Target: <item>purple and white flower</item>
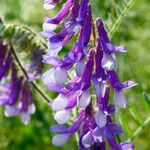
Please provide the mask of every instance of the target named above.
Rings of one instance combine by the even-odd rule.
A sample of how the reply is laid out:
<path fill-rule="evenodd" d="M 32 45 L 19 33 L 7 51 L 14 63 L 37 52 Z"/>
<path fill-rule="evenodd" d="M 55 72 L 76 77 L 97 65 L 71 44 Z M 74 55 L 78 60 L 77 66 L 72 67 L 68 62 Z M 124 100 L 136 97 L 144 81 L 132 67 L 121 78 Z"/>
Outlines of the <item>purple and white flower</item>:
<path fill-rule="evenodd" d="M 99 150 L 99 149 L 106 150 L 106 141 L 108 141 L 111 149 L 120 150 L 133 150 L 133 145 L 127 142 L 117 143 L 115 139 L 115 135 L 122 135 L 122 130 L 120 126 L 112 122 L 112 117 L 115 112 L 115 106 L 122 108 L 125 108 L 128 102 L 127 98 L 124 94 L 124 89 L 128 89 L 138 84 L 132 81 L 120 82 L 119 78 L 117 77 L 116 70 L 118 66 L 117 60 L 115 54 L 117 52 L 126 52 L 126 48 L 123 46 L 116 46 L 111 43 L 105 30 L 101 19 L 96 19 L 97 32 L 94 38 L 96 45 L 90 45 L 92 26 L 94 30 L 94 26 L 91 10 L 90 2 L 87 0 L 67 0 L 57 15 L 52 18 L 45 18 L 43 26 L 43 35 L 48 38 L 48 55 L 43 55 L 43 62 L 52 66 L 53 68 L 45 72 L 41 78 L 48 89 L 59 93 L 59 95 L 49 103 L 55 112 L 54 118 L 58 124 L 50 128 L 50 131 L 59 133 L 52 138 L 52 143 L 57 146 L 63 146 L 78 129 L 81 129 L 79 141 L 79 149 L 82 150 L 90 149 Z M 64 60 L 58 57 L 59 53 L 63 46 L 67 44 L 75 34 L 79 34 L 78 39 L 71 50 L 64 55 Z M 110 89 L 114 90 L 114 97 L 113 95 L 114 104 L 110 104 L 109 99 Z M 71 117 L 73 110 L 77 110 L 78 116 L 75 121 L 72 121 Z M 58 33 L 54 33 L 54 31 L 60 23 L 64 23 L 64 25 Z M 71 69 L 76 69 L 74 77 L 70 77 L 69 73 Z M 72 122 L 71 126 L 67 127 L 64 125 L 68 122 Z"/>

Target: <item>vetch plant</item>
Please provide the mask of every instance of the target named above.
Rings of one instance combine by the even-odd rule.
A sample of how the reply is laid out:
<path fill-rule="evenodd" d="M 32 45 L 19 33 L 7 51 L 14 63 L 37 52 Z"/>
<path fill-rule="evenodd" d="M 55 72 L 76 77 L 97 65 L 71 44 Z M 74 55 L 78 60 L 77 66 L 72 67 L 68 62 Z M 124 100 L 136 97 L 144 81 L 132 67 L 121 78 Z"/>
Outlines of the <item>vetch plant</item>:
<path fill-rule="evenodd" d="M 52 143 L 57 146 L 63 146 L 69 139 L 73 135 L 80 129 L 79 142 L 79 149 L 106 149 L 106 140 L 112 150 L 130 150 L 135 148 L 131 142 L 125 142 L 117 143 L 115 136 L 123 134 L 120 126 L 114 123 L 112 117 L 115 112 L 115 107 L 126 108 L 128 102 L 127 98 L 124 94 L 124 90 L 137 85 L 134 81 L 127 81 L 123 83 L 118 79 L 116 72 L 118 65 L 115 53 L 119 52 L 124 53 L 127 51 L 125 47 L 113 45 L 110 41 L 104 27 L 102 20 L 98 18 L 94 21 L 92 14 L 90 3 L 88 0 L 67 0 L 66 2 L 56 16 L 52 18 L 44 18 L 43 29 L 42 35 L 47 36 L 48 54 L 43 56 L 43 62 L 51 65 L 54 67 L 43 74 L 42 79 L 47 88 L 50 90 L 58 92 L 59 94 L 50 104 L 55 112 L 54 118 L 58 124 L 51 127 L 49 131 L 57 133 L 52 139 Z M 71 50 L 64 55 L 64 59 L 59 59 L 59 53 L 64 45 L 68 43 L 75 34 L 78 34 L 78 38 Z M 64 125 L 71 119 L 71 115 L 74 108 L 77 111 L 78 115 L 69 127 Z M 55 7 L 57 3 L 50 1 L 45 1 L 44 6 L 46 9 Z M 76 75 L 71 78 L 68 73 L 71 68 L 76 69 Z M 114 94 L 113 99 L 113 103 L 110 103 L 109 96 L 111 88 Z M 64 23 L 64 24 L 58 33 L 54 32 L 58 25 Z"/>
<path fill-rule="evenodd" d="M 144 120 L 137 108 L 135 103 L 128 101 L 125 91 L 138 84 L 133 81 L 129 81 L 121 82 L 117 75 L 117 71 L 119 67 L 119 62 L 117 62 L 116 53 L 123 55 L 127 52 L 125 46 L 114 45 L 111 41 L 117 28 L 121 23 L 134 0 L 121 1 L 123 6 L 115 5 L 115 15 L 111 14 L 108 15 L 110 26 L 102 21 L 99 11 L 98 6 L 94 4 L 97 1 L 81 0 L 66 0 L 65 2 L 60 0 L 45 0 L 43 6 L 47 10 L 54 8 L 61 5 L 60 11 L 53 18 L 45 17 L 44 19 L 42 35 L 46 37 L 45 41 L 40 36 L 27 26 L 23 25 L 10 24 L 4 23 L 0 20 L 0 105 L 4 107 L 4 114 L 6 117 L 21 116 L 21 120 L 26 126 L 35 112 L 35 94 L 39 93 L 41 95 L 40 100 L 42 99 L 47 101 L 51 109 L 55 112 L 53 117 L 57 124 L 50 127 L 51 134 L 55 134 L 51 141 L 56 146 L 62 146 L 66 144 L 71 137 L 75 135 L 78 147 L 78 149 L 83 150 L 89 149 L 93 150 L 100 149 L 104 150 L 108 148 L 115 150 L 133 150 L 134 146 L 131 141 L 137 137 L 150 122 L 150 117 Z M 128 111 L 134 119 L 133 121 L 137 122 L 138 126 L 136 130 L 130 128 L 130 119 L 122 113 L 124 109 Z M 58 94 L 54 99 L 50 99 L 39 80 L 42 80 L 48 90 L 57 92 Z M 146 92 L 143 92 L 144 98 L 142 100 L 146 109 L 150 110 L 150 101 Z M 42 74 L 43 67 L 51 65 L 51 68 Z M 65 47 L 69 43 L 73 47 L 64 53 Z M 119 137 L 124 133 L 126 137 L 124 141 Z M 114 116 L 120 118 L 118 123 Z"/>

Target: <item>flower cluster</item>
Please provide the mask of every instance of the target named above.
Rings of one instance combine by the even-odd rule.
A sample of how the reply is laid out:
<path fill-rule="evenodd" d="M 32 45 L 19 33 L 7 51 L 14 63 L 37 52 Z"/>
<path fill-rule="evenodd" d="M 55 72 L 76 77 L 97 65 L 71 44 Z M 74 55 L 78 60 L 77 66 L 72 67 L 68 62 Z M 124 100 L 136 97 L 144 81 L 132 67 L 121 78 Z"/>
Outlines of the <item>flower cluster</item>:
<path fill-rule="evenodd" d="M 18 76 L 17 73 L 17 68 L 14 63 L 14 59 L 11 51 L 7 45 L 3 44 L 3 42 L 0 42 L 0 104 L 1 106 L 5 106 L 5 116 L 9 117 L 18 115 L 19 114 L 21 115 L 21 119 L 24 124 L 28 124 L 29 120 L 30 122 L 31 114 L 33 114 L 35 111 L 35 106 L 33 102 L 32 94 L 30 89 L 29 84 L 23 77 L 24 76 Z"/>
<path fill-rule="evenodd" d="M 93 22 L 90 4 L 88 0 L 67 0 L 66 2 L 56 16 L 52 18 L 45 18 L 43 26 L 43 30 L 42 34 L 47 37 L 48 49 L 48 55 L 43 55 L 43 62 L 51 65 L 54 67 L 43 74 L 42 79 L 47 88 L 47 89 L 58 92 L 59 94 L 55 99 L 50 102 L 51 108 L 56 112 L 54 118 L 58 124 L 51 127 L 49 131 L 59 133 L 52 138 L 52 143 L 57 146 L 61 146 L 65 144 L 72 135 L 80 129 L 79 146 L 79 150 L 94 149 L 92 150 L 100 149 L 105 150 L 106 141 L 108 142 L 112 150 L 132 150 L 134 147 L 132 143 L 127 142 L 117 143 L 114 136 L 122 134 L 122 130 L 120 126 L 116 124 L 111 120 L 115 112 L 115 106 L 122 108 L 126 108 L 127 104 L 127 98 L 124 94 L 123 91 L 136 85 L 136 83 L 132 81 L 127 81 L 123 83 L 119 80 L 116 73 L 117 65 L 117 61 L 115 55 L 116 52 L 126 52 L 126 48 L 123 46 L 116 46 L 111 43 L 105 30 L 101 19 L 97 18 L 96 21 L 96 26 Z M 60 51 L 64 45 L 68 43 L 75 34 L 79 34 L 78 39 L 71 50 L 65 54 L 64 59 L 60 59 L 58 56 Z M 55 7 L 60 1 L 45 0 L 44 6 L 46 9 Z M 78 110 L 78 115 L 69 127 L 64 126 L 71 118 L 71 114 L 74 110 Z M 112 105 L 109 101 L 110 88 L 114 93 L 113 99 L 114 103 Z M 64 22 L 64 25 L 60 31 L 61 32 L 55 33 L 54 31 L 57 27 L 59 25 Z M 72 68 L 76 70 L 75 76 L 71 78 L 69 72 Z M 93 30 L 94 41 L 95 45 L 90 44 L 91 35 Z M 98 32 L 96 35 L 95 26 L 96 27 Z"/>

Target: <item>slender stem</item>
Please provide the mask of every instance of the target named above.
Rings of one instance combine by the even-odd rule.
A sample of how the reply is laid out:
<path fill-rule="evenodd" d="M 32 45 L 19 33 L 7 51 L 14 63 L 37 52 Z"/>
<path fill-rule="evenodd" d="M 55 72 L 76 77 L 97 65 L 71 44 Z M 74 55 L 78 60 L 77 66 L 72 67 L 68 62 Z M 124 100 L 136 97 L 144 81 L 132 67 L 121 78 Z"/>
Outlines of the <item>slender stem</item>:
<path fill-rule="evenodd" d="M 115 7 L 115 0 L 112 0 L 111 9 L 111 13 L 114 17 Z"/>
<path fill-rule="evenodd" d="M 27 79 L 29 79 L 28 75 L 26 71 L 19 60 L 19 57 L 18 59 L 17 55 L 14 50 L 11 44 L 10 43 L 11 50 L 19 66 Z M 49 104 L 50 101 L 48 97 L 46 96 L 45 95 L 35 82 L 32 81 L 30 82 L 33 87 L 34 87 L 37 92 L 38 90 L 38 92 Z"/>
<path fill-rule="evenodd" d="M 93 35 L 94 47 L 96 47 L 96 37 L 95 24 L 93 18 L 92 19 L 92 27 Z"/>
<path fill-rule="evenodd" d="M 77 107 L 75 107 L 72 112 L 73 112 L 73 118 L 75 119 L 77 116 L 78 112 Z M 79 135 L 77 131 L 75 134 L 75 138 L 78 146 L 79 140 Z"/>
<path fill-rule="evenodd" d="M 150 116 L 144 121 L 143 125 L 138 128 L 128 140 L 128 141 L 132 141 L 142 132 L 144 128 L 150 124 Z"/>
<path fill-rule="evenodd" d="M 79 142 L 79 136 L 77 131 L 75 134 L 75 138 L 77 142 L 77 146 Z"/>

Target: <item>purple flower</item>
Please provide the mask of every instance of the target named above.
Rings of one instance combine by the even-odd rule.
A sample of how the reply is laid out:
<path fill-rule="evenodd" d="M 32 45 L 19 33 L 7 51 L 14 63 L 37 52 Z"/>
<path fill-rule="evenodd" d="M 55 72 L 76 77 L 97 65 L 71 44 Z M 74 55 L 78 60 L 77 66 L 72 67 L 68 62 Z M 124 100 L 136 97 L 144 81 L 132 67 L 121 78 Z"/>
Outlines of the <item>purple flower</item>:
<path fill-rule="evenodd" d="M 98 33 L 94 34 L 93 33 L 95 46 L 90 45 L 91 34 L 91 30 L 94 26 L 90 4 L 88 0 L 67 0 L 57 15 L 53 18 L 46 18 L 43 25 L 44 32 L 42 34 L 48 38 L 48 55 L 43 55 L 43 62 L 52 66 L 53 68 L 45 72 L 41 78 L 48 89 L 59 93 L 57 97 L 50 102 L 50 105 L 55 112 L 54 118 L 58 124 L 51 127 L 50 131 L 59 133 L 52 138 L 52 143 L 57 146 L 63 146 L 75 132 L 81 127 L 81 131 L 79 141 L 79 149 L 82 150 L 90 149 L 97 150 L 101 149 L 106 150 L 106 140 L 109 144 L 111 149 L 120 150 L 133 149 L 132 144 L 124 142 L 116 144 L 115 135 L 122 135 L 122 130 L 120 126 L 112 122 L 112 117 L 115 112 L 115 106 L 125 108 L 127 104 L 127 98 L 122 91 L 138 84 L 130 80 L 122 83 L 117 76 L 116 71 L 118 66 L 115 54 L 117 52 L 126 52 L 125 46 L 116 46 L 111 43 L 105 30 L 101 19 L 96 19 L 97 29 Z M 65 54 L 63 59 L 59 59 L 58 55 L 63 46 L 67 44 L 75 34 L 79 34 L 78 38 L 70 51 Z M 75 121 L 71 121 L 71 114 L 75 109 L 79 114 Z M 110 88 L 114 91 L 113 103 L 112 105 L 109 101 Z M 58 33 L 53 32 L 60 23 L 64 23 L 64 25 Z M 67 127 L 64 125 L 69 121 L 73 122 L 71 126 Z M 70 74 L 72 70 L 75 70 L 72 77 Z"/>
<path fill-rule="evenodd" d="M 4 106 L 5 106 L 5 114 L 7 117 L 12 116 L 14 116 L 18 114 L 18 112 L 17 108 L 16 103 L 19 97 L 21 89 L 23 77 L 17 78 L 16 71 L 15 67 L 13 65 L 12 67 L 12 73 L 11 80 L 10 84 L 5 83 L 5 85 L 1 86 L 2 92 L 1 96 L 1 100 L 0 104 Z"/>
<path fill-rule="evenodd" d="M 34 114 L 35 112 L 35 106 L 32 99 L 33 99 L 32 96 L 32 94 L 30 90 L 29 86 L 27 82 L 25 82 L 22 88 L 21 94 L 21 98 L 22 97 L 18 107 L 20 115 L 21 115 L 21 119 L 22 121 L 25 125 L 28 124 L 31 118 L 31 114 Z"/>
<path fill-rule="evenodd" d="M 84 111 L 81 111 L 79 114 L 79 115 L 72 125 L 71 125 L 68 127 L 62 126 L 64 125 L 55 125 L 50 128 L 51 133 L 52 132 L 56 132 L 61 133 L 56 135 L 55 135 L 52 140 L 52 143 L 57 146 L 61 146 L 65 144 L 67 144 L 65 143 L 69 140 L 70 136 L 72 136 L 79 128 L 81 124 L 83 119 Z"/>
<path fill-rule="evenodd" d="M 34 113 L 35 111 L 35 106 L 32 100 L 32 95 L 31 91 L 29 87 L 29 83 L 22 77 L 24 76 L 18 76 L 17 69 L 14 63 L 14 61 L 11 52 L 5 44 L 4 46 L 1 42 L 0 45 L 0 68 L 1 66 L 0 75 L 0 105 L 5 107 L 5 111 L 4 113 L 6 117 L 17 116 L 15 115 L 21 114 L 21 118 L 23 123 L 26 124 L 30 121 L 30 115 Z M 37 57 L 35 61 L 30 67 L 32 68 L 28 69 L 31 71 L 32 70 L 33 72 L 30 72 L 29 75 L 32 75 L 32 79 L 33 78 L 37 75 L 35 75 L 38 71 L 36 70 L 35 69 L 36 65 L 34 64 L 35 62 L 40 64 L 39 62 L 39 58 Z M 33 74 L 34 71 L 35 74 L 34 75 Z"/>
<path fill-rule="evenodd" d="M 7 46 L 1 43 L 0 44 L 0 69 L 1 67 L 0 72 L 0 81 L 3 77 L 7 76 L 7 74 L 12 63 L 12 57 L 10 53 L 9 51 L 8 53 Z"/>

